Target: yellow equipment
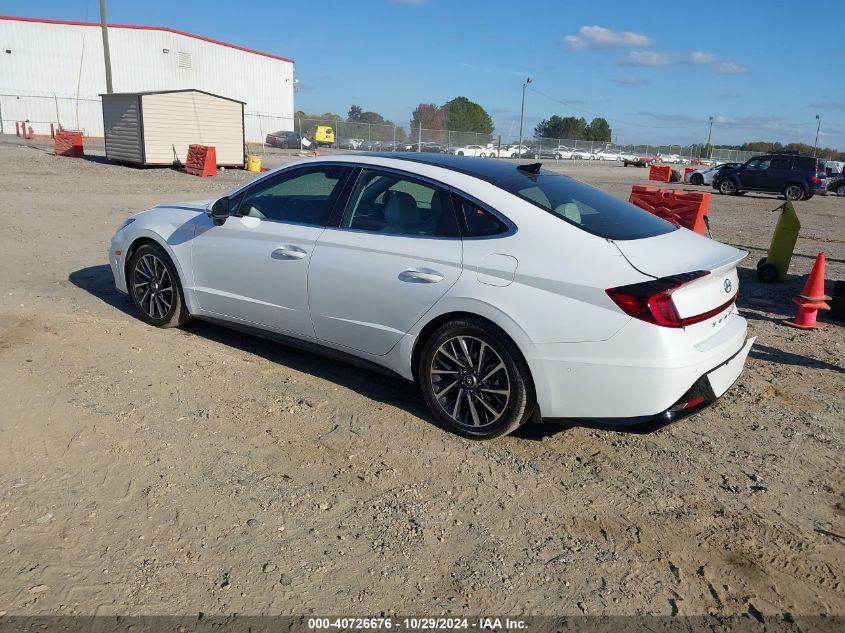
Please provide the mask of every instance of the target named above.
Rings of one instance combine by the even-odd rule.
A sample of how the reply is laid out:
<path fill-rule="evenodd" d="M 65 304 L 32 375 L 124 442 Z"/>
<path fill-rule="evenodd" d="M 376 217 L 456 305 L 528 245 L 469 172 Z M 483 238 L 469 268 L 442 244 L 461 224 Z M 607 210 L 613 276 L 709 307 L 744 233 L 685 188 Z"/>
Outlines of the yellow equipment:
<path fill-rule="evenodd" d="M 329 126 L 317 126 L 314 136 L 315 142 L 319 145 L 332 145 L 335 141 L 335 136 L 333 128 Z"/>
<path fill-rule="evenodd" d="M 257 173 L 261 172 L 262 159 L 258 156 L 250 155 L 247 158 L 246 170 L 250 172 Z"/>
<path fill-rule="evenodd" d="M 765 283 L 771 283 L 777 281 L 784 281 L 789 267 L 801 225 L 791 201 L 787 199 L 785 203 L 780 207 L 781 211 L 771 242 L 767 257 L 760 260 L 757 265 L 757 275 L 759 280 Z"/>

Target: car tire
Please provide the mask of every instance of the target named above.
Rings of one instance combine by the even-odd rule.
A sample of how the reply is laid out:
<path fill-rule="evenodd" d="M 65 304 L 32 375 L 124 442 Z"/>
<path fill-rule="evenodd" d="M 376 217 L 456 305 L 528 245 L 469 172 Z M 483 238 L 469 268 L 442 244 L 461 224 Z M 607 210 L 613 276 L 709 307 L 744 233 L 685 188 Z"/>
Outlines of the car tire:
<path fill-rule="evenodd" d="M 815 196 L 814 192 L 807 192 L 802 199 L 803 201 L 809 200 Z"/>
<path fill-rule="evenodd" d="M 845 197 L 845 183 L 842 183 L 844 184 L 839 185 L 836 190 L 836 195 L 840 197 Z"/>
<path fill-rule="evenodd" d="M 704 185 L 704 177 L 700 174 L 695 173 L 690 176 L 690 184 L 692 185 L 699 186 Z"/>
<path fill-rule="evenodd" d="M 554 155 L 554 159 L 556 160 L 560 160 L 562 159 L 562 155 L 557 153 Z"/>
<path fill-rule="evenodd" d="M 783 189 L 783 194 L 787 200 L 795 201 L 802 200 L 806 194 L 806 191 L 802 185 L 798 183 L 790 183 Z"/>
<path fill-rule="evenodd" d="M 518 348 L 504 332 L 490 323 L 480 319 L 468 318 L 449 322 L 439 327 L 428 337 L 419 356 L 417 377 L 425 402 L 435 418 L 457 434 L 470 439 L 485 440 L 509 434 L 531 418 L 536 407 L 536 401 L 533 383 L 526 361 Z"/>
<path fill-rule="evenodd" d="M 151 325 L 166 328 L 180 326 L 188 322 L 191 318 L 184 301 L 184 295 L 178 273 L 168 254 L 159 245 L 147 243 L 141 246 L 132 253 L 127 271 L 127 286 L 130 298 L 141 319 Z"/>
<path fill-rule="evenodd" d="M 456 154 L 456 155 L 461 156 L 465 155 L 463 151 L 458 151 Z"/>
<path fill-rule="evenodd" d="M 719 192 L 725 195 L 737 195 L 737 188 L 736 184 L 733 180 L 729 179 L 725 179 L 720 183 L 718 188 Z"/>

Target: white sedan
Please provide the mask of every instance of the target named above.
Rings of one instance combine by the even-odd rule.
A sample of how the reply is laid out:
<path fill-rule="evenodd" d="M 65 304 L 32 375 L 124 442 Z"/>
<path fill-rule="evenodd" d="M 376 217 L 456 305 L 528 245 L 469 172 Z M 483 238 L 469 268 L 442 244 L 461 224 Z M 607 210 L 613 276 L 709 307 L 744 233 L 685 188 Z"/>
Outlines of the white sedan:
<path fill-rule="evenodd" d="M 179 326 L 196 317 L 382 370 L 417 383 L 433 416 L 458 433 L 478 440 L 511 432 L 532 417 L 613 419 L 615 423 L 666 422 L 696 412 L 722 395 L 739 376 L 753 340 L 746 340 L 746 320 L 737 312 L 737 264 L 747 253 L 686 230 L 568 177 L 540 169 L 537 163 L 523 165 L 446 155 L 385 153 L 369 155 L 336 155 L 304 160 L 269 172 L 212 202 L 163 204 L 128 218 L 111 239 L 109 258 L 117 289 L 128 294 L 141 320 L 158 327 Z"/>
<path fill-rule="evenodd" d="M 622 160 L 622 156 L 620 152 L 615 150 L 609 150 L 598 150 L 592 153 L 592 158 L 596 160 L 607 160 L 620 161 Z"/>
<path fill-rule="evenodd" d="M 452 149 L 452 154 L 460 156 L 481 157 L 495 156 L 496 148 L 490 148 L 480 145 L 471 144 L 469 145 L 458 147 Z"/>
<path fill-rule="evenodd" d="M 702 168 L 690 173 L 689 178 L 689 183 L 693 185 L 711 185 L 714 177 L 721 169 L 728 167 L 736 167 L 742 164 L 740 163 L 724 163 L 714 166 Z"/>

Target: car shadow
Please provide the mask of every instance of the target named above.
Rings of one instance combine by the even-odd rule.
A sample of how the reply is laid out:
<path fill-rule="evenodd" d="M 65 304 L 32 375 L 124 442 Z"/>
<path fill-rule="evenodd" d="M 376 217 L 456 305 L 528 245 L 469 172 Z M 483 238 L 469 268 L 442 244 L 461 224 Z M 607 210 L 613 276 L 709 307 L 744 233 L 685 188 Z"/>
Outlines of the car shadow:
<path fill-rule="evenodd" d="M 202 337 L 344 387 L 372 400 L 399 408 L 445 431 L 450 429 L 431 416 L 423 399 L 416 387 L 408 382 L 395 377 L 278 342 L 258 337 L 206 321 L 195 320 L 179 329 L 189 334 Z M 638 426 L 606 424 L 590 420 L 566 419 L 542 420 L 536 418 L 518 429 L 511 435 L 520 439 L 538 441 L 563 433 L 575 427 L 583 427 L 632 434 L 652 433 L 667 424 L 642 424 Z M 75 286 L 87 292 L 106 304 L 134 318 L 135 311 L 128 297 L 116 290 L 110 265 L 98 265 L 80 269 L 69 274 L 68 279 Z"/>
<path fill-rule="evenodd" d="M 800 354 L 785 351 L 777 348 L 755 343 L 748 355 L 753 358 L 781 365 L 785 364 L 815 369 L 820 369 L 833 371 L 839 373 L 845 374 L 845 367 Z"/>

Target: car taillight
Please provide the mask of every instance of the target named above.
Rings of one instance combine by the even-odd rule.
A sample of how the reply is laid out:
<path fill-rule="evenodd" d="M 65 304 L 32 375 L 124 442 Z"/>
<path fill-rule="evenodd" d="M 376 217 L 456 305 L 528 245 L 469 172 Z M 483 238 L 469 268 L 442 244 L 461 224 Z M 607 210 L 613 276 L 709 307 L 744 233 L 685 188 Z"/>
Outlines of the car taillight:
<path fill-rule="evenodd" d="M 680 328 L 700 322 L 718 314 L 731 305 L 736 299 L 736 294 L 727 302 L 717 308 L 698 315 L 681 318 L 672 299 L 672 293 L 680 287 L 709 274 L 709 271 L 696 271 L 605 290 L 610 298 L 627 314 L 635 318 L 663 327 Z"/>
<path fill-rule="evenodd" d="M 812 184 L 816 185 L 820 184 L 820 178 L 818 174 L 816 175 L 814 175 L 811 180 Z"/>

